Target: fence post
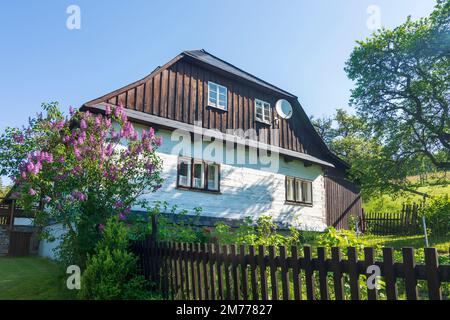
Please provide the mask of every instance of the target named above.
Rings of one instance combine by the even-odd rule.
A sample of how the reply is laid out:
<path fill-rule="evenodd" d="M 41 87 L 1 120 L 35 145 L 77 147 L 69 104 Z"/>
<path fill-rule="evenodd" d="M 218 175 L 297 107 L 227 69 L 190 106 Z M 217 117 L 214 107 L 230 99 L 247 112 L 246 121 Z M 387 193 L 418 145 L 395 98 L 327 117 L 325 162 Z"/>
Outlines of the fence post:
<path fill-rule="evenodd" d="M 425 259 L 426 271 L 428 290 L 429 300 L 442 300 L 442 294 L 438 268 L 439 268 L 439 265 L 437 251 L 435 248 L 425 248 Z"/>
<path fill-rule="evenodd" d="M 157 231 L 158 233 L 157 226 L 157 218 L 156 214 L 154 214 L 151 216 L 152 228 L 152 232 L 150 237 L 151 239 L 151 241 L 155 242 L 157 239 Z"/>

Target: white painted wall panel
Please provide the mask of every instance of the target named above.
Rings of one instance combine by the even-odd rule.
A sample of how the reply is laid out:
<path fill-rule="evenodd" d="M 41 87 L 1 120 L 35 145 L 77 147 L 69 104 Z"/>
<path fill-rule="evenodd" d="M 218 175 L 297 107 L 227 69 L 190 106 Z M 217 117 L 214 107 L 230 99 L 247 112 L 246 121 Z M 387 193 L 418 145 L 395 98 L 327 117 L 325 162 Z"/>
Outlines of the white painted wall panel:
<path fill-rule="evenodd" d="M 221 166 L 221 194 L 214 194 L 182 190 L 176 188 L 178 154 L 180 154 L 179 141 L 172 141 L 170 131 L 160 130 L 156 134 L 163 137 L 163 144 L 157 152 L 164 162 L 163 176 L 165 180 L 161 189 L 153 194 L 144 197 L 153 201 L 167 201 L 170 206 L 177 205 L 179 209 L 185 209 L 193 213 L 193 207 L 202 207 L 204 215 L 216 217 L 235 218 L 242 218 L 249 216 L 255 219 L 261 215 L 271 215 L 276 221 L 297 225 L 305 229 L 322 230 L 326 227 L 325 208 L 325 193 L 323 171 L 321 167 L 316 165 L 305 167 L 303 162 L 295 160 L 286 162 L 282 156 L 278 157 L 279 165 L 273 168 L 265 167 L 260 164 L 223 164 L 227 160 L 222 157 Z M 313 206 L 308 206 L 285 204 L 285 175 L 311 180 L 313 187 Z M 204 160 L 216 160 L 213 155 L 203 154 Z M 209 142 L 203 142 L 202 150 L 206 149 Z M 246 151 L 247 159 L 252 151 Z M 225 154 L 225 150 L 221 151 Z"/>

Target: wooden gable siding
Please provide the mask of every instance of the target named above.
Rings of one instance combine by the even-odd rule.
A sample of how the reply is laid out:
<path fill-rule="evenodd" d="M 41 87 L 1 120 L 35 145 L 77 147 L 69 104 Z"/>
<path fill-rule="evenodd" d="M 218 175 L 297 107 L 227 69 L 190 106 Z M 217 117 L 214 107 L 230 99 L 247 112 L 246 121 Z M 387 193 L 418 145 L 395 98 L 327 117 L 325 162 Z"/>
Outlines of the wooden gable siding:
<path fill-rule="evenodd" d="M 349 217 L 354 216 L 356 217 L 361 215 L 362 207 L 362 201 L 359 187 L 358 186 L 342 177 L 335 176 L 326 174 L 325 179 L 326 205 L 327 226 L 332 226 L 338 229 L 349 229 Z"/>
<path fill-rule="evenodd" d="M 202 121 L 203 128 L 216 129 L 224 132 L 228 129 L 255 129 L 258 137 L 248 137 L 255 140 L 261 136 L 267 137 L 267 142 L 283 148 L 316 156 L 321 156 L 320 148 L 315 144 L 304 120 L 296 106 L 297 102 L 288 97 L 258 89 L 226 76 L 212 71 L 192 63 L 181 60 L 169 66 L 131 87 L 126 87 L 124 92 L 119 91 L 104 101 L 115 105 L 122 104 L 127 108 L 186 123 L 192 124 L 196 121 Z M 271 106 L 271 119 L 276 115 L 275 104 L 278 99 L 283 98 L 289 100 L 293 106 L 293 114 L 290 120 L 279 119 L 278 124 L 279 134 L 271 136 L 271 126 L 255 121 L 255 109 L 254 104 L 255 98 L 269 102 Z M 208 80 L 226 86 L 228 90 L 228 112 L 208 106 Z"/>

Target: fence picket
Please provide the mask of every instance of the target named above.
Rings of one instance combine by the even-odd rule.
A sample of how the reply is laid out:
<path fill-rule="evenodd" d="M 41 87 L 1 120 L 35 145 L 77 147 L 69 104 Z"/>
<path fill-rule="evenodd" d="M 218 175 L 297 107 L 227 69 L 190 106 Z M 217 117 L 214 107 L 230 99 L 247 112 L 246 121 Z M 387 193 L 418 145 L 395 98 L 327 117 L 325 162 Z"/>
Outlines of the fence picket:
<path fill-rule="evenodd" d="M 229 250 L 228 245 L 224 245 L 223 247 L 224 267 L 225 280 L 226 292 L 226 297 L 227 301 L 232 299 L 231 288 L 230 271 L 230 267 L 231 263 L 230 264 Z"/>
<path fill-rule="evenodd" d="M 197 286 L 198 288 L 197 282 L 195 268 L 195 260 L 194 244 L 190 243 L 189 246 L 190 263 L 191 275 L 191 288 L 193 299 L 193 300 L 197 300 Z"/>
<path fill-rule="evenodd" d="M 258 262 L 260 270 L 261 288 L 261 299 L 264 300 L 268 300 L 267 280 L 266 273 L 265 249 L 264 245 L 260 245 L 259 248 Z"/>
<path fill-rule="evenodd" d="M 241 268 L 240 273 L 241 271 L 241 278 L 242 290 L 243 300 L 248 300 L 248 263 L 246 253 L 246 249 L 245 245 L 241 245 L 240 248 L 240 253 L 239 257 Z"/>
<path fill-rule="evenodd" d="M 394 264 L 393 252 L 393 248 L 383 248 L 383 262 L 384 274 L 386 285 L 386 294 L 388 300 L 396 300 L 398 295 L 396 283 L 396 276 Z"/>
<path fill-rule="evenodd" d="M 351 298 L 353 300 L 360 300 L 361 297 L 360 294 L 359 280 L 358 265 L 357 266 L 358 261 L 357 252 L 355 247 L 350 247 L 346 250 L 348 250 L 347 255 L 348 255 L 349 271 Z"/>
<path fill-rule="evenodd" d="M 279 247 L 280 253 L 280 260 L 281 274 L 282 290 L 282 294 L 283 300 L 290 300 L 289 283 L 289 271 L 286 258 L 286 250 L 285 246 L 281 246 Z"/>
<path fill-rule="evenodd" d="M 202 255 L 202 268 L 203 278 L 204 294 L 205 300 L 209 300 L 210 298 L 210 285 L 209 281 L 210 279 L 208 276 L 208 258 L 210 254 L 206 249 L 206 244 L 202 243 L 200 247 L 201 247 Z"/>
<path fill-rule="evenodd" d="M 272 300 L 278 300 L 278 287 L 277 268 L 276 259 L 275 255 L 276 255 L 274 246 L 269 246 L 269 264 L 270 270 L 271 284 Z"/>
<path fill-rule="evenodd" d="M 301 284 L 300 271 L 300 267 L 298 257 L 298 251 L 297 246 L 292 246 L 291 249 L 291 254 L 293 281 L 294 295 L 294 299 L 297 300 L 302 300 Z"/>
<path fill-rule="evenodd" d="M 210 296 L 211 300 L 216 300 L 216 286 L 215 288 L 216 278 L 215 265 L 217 265 L 217 259 L 213 244 L 209 243 L 208 245 L 209 269 L 210 283 L 209 281 L 210 287 Z"/>
<path fill-rule="evenodd" d="M 326 267 L 326 248 L 322 247 L 317 248 L 317 249 L 319 276 L 319 288 L 320 292 L 321 300 L 329 300 L 328 283 L 328 273 Z"/>
<path fill-rule="evenodd" d="M 405 286 L 407 298 L 409 300 L 417 300 L 418 298 L 417 280 L 415 270 L 414 248 L 403 248 L 402 250 L 403 258 L 403 262 L 405 278 Z"/>
<path fill-rule="evenodd" d="M 374 248 L 366 247 L 365 246 L 364 251 L 365 262 L 364 264 L 366 271 L 368 267 L 375 264 L 374 256 L 375 252 L 374 253 Z M 377 288 L 372 289 L 368 288 L 367 287 L 368 296 L 368 300 L 377 300 Z M 366 276 L 370 276 L 371 275 L 366 272 Z"/>
<path fill-rule="evenodd" d="M 233 295 L 234 300 L 240 300 L 240 288 L 239 284 L 238 265 L 238 259 L 236 245 L 232 244 L 234 245 L 231 245 L 231 252 L 232 272 L 232 283 L 234 290 L 233 288 L 234 297 Z"/>
<path fill-rule="evenodd" d="M 333 247 L 331 248 L 332 252 L 332 264 L 335 296 L 336 300 L 344 300 L 344 291 L 343 274 L 341 268 L 341 262 L 342 260 L 341 251 L 339 247 Z"/>
<path fill-rule="evenodd" d="M 437 252 L 436 248 L 425 248 L 425 260 L 427 281 L 429 300 L 442 300 L 442 294 L 440 281 L 439 276 L 439 264 Z"/>
<path fill-rule="evenodd" d="M 313 300 L 315 299 L 314 290 L 314 277 L 312 263 L 312 256 L 311 247 L 309 246 L 304 246 L 303 249 L 304 253 L 305 271 L 305 279 L 307 298 L 309 300 Z"/>
<path fill-rule="evenodd" d="M 215 246 L 216 260 L 217 258 L 216 265 L 217 270 L 218 288 L 218 294 L 221 301 L 225 298 L 224 293 L 224 289 L 222 267 L 223 260 L 222 258 L 222 254 L 220 246 L 217 243 Z"/>
<path fill-rule="evenodd" d="M 253 300 L 258 300 L 258 293 L 257 278 L 257 274 L 256 265 L 257 267 L 256 260 L 255 249 L 253 245 L 250 245 L 249 248 L 250 269 L 251 284 L 252 290 L 252 296 Z"/>

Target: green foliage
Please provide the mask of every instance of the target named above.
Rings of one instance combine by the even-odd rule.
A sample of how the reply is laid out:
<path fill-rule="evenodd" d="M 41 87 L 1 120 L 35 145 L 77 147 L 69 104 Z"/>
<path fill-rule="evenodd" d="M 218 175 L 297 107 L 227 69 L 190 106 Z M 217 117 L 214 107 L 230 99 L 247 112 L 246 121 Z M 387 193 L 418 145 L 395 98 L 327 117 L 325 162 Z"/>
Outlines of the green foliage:
<path fill-rule="evenodd" d="M 129 244 L 128 231 L 125 225 L 118 221 L 117 217 L 113 217 L 108 220 L 104 229 L 103 235 L 96 248 L 94 255 L 90 256 L 87 261 L 86 268 L 82 276 L 80 299 L 108 300 L 125 299 L 149 299 L 150 297 L 148 284 L 142 276 L 138 275 L 137 264 L 137 258 L 129 252 Z"/>
<path fill-rule="evenodd" d="M 257 220 L 254 227 L 253 225 L 253 221 L 248 217 L 234 230 L 229 226 L 222 222 L 217 223 L 214 229 L 211 233 L 211 240 L 223 244 L 236 244 L 259 245 L 273 245 L 273 246 L 298 244 L 300 240 L 300 232 L 295 228 L 290 229 L 289 235 L 283 235 L 277 232 L 277 226 L 273 221 L 271 216 L 260 216 Z"/>
<path fill-rule="evenodd" d="M 421 213 L 426 219 L 427 231 L 429 235 L 436 236 L 442 236 L 440 237 L 450 236 L 450 204 L 449 195 L 439 197 L 435 197 L 428 200 L 426 204 L 421 211 Z"/>
<path fill-rule="evenodd" d="M 320 246 L 331 247 L 342 247 L 340 248 L 355 247 L 361 249 L 364 247 L 363 243 L 356 235 L 355 231 L 340 229 L 342 230 L 337 230 L 333 227 L 327 227 L 324 233 L 319 236 L 318 243 Z"/>
<path fill-rule="evenodd" d="M 428 17 L 414 21 L 409 17 L 406 22 L 392 30 L 382 29 L 364 41 L 360 41 L 347 62 L 345 69 L 350 79 L 355 81 L 355 87 L 352 91 L 351 104 L 356 107 L 359 116 L 368 126 L 368 133 L 378 145 L 373 146 L 367 152 L 376 151 L 365 160 L 360 158 L 350 164 L 354 166 L 353 172 L 361 171 L 362 184 L 371 189 L 395 192 L 410 187 L 406 178 L 413 168 L 421 168 L 425 160 L 435 168 L 450 169 L 450 124 L 449 101 L 450 63 L 450 0 L 439 0 L 433 13 Z"/>

